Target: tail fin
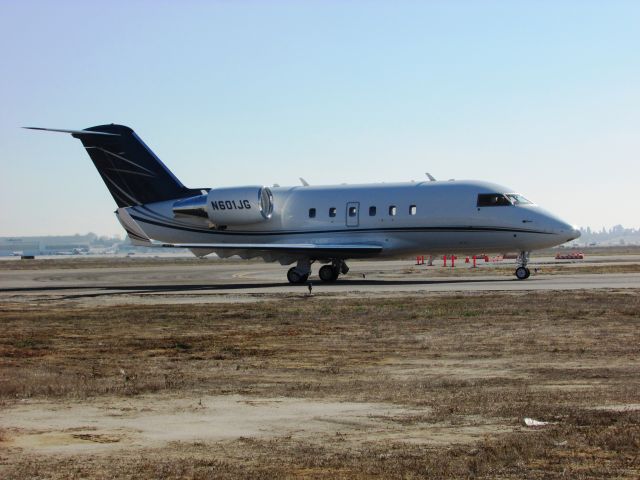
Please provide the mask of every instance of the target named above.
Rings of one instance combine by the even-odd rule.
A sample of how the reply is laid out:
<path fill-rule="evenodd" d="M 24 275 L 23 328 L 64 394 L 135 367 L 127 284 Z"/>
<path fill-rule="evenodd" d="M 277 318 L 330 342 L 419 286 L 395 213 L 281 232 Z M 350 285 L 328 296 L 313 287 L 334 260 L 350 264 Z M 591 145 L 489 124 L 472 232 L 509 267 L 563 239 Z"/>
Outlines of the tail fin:
<path fill-rule="evenodd" d="M 193 190 L 186 188 L 132 130 L 126 126 L 111 124 L 92 127 L 82 130 L 66 130 L 40 129 L 66 132 L 79 139 L 83 144 L 106 185 L 119 207 L 125 207 L 186 197 L 200 194 L 200 190 Z"/>
<path fill-rule="evenodd" d="M 87 128 L 86 132 L 98 132 L 116 134 L 110 136 L 76 133 L 71 134 L 76 138 L 80 139 L 109 190 L 119 207 L 124 207 L 180 198 L 201 193 L 197 191 L 193 193 L 182 184 L 136 134 L 130 127 L 112 124 Z"/>

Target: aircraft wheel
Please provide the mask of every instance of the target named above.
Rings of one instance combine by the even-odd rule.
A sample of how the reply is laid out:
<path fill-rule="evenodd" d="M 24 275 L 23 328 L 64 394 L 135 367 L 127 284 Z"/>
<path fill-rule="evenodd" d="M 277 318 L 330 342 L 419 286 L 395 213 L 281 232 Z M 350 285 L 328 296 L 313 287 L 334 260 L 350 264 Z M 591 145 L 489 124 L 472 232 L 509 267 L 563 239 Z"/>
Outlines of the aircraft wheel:
<path fill-rule="evenodd" d="M 326 265 L 321 267 L 319 271 L 319 275 L 320 279 L 324 282 L 335 282 L 339 275 L 339 271 L 331 265 Z"/>
<path fill-rule="evenodd" d="M 515 272 L 515 274 L 518 280 L 523 280 L 529 278 L 530 274 L 530 270 L 528 268 L 524 267 L 518 267 Z"/>
<path fill-rule="evenodd" d="M 309 275 L 302 275 L 297 271 L 296 267 L 293 267 L 288 270 L 287 274 L 287 278 L 290 283 L 295 284 L 299 284 L 303 283 L 307 281 Z"/>

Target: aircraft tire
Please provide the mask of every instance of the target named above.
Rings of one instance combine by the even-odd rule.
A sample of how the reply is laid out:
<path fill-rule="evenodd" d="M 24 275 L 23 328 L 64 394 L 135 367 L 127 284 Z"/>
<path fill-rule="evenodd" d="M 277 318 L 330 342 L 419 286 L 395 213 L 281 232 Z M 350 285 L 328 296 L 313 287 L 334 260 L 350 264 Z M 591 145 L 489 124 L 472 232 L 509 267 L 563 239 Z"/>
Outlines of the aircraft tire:
<path fill-rule="evenodd" d="M 518 267 L 515 272 L 516 278 L 519 280 L 524 280 L 530 277 L 530 271 L 528 268 L 524 267 Z"/>
<path fill-rule="evenodd" d="M 324 282 L 335 282 L 339 275 L 339 271 L 331 265 L 325 265 L 319 269 L 319 275 L 320 279 Z"/>
<path fill-rule="evenodd" d="M 287 277 L 288 281 L 292 284 L 301 284 L 306 282 L 309 276 L 310 275 L 303 275 L 299 274 L 295 267 L 293 267 L 289 269 L 287 273 Z"/>

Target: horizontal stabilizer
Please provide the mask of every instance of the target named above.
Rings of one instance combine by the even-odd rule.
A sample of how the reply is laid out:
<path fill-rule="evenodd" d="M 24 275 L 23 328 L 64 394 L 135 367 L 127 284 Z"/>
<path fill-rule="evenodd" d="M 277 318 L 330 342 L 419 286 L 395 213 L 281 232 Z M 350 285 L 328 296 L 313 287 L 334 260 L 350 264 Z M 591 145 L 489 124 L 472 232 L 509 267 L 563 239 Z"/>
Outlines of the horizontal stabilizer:
<path fill-rule="evenodd" d="M 57 129 L 37 127 L 24 127 L 22 128 L 34 130 L 56 132 L 67 133 L 77 135 L 98 135 L 115 136 L 119 136 L 119 134 L 115 133 L 102 132 L 98 131 L 80 130 Z"/>

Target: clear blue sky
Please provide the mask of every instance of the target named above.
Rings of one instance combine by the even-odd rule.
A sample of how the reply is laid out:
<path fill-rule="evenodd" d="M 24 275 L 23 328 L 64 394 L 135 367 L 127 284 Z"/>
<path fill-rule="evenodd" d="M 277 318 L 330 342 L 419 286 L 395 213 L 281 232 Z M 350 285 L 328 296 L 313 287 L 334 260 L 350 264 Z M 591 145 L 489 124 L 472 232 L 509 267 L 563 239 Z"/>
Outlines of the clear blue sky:
<path fill-rule="evenodd" d="M 78 128 L 113 122 L 131 126 L 186 185 L 196 187 L 247 184 L 296 184 L 300 175 L 313 184 L 422 180 L 426 170 L 439 178 L 480 179 L 508 185 L 575 224 L 599 228 L 616 224 L 640 227 L 640 2 L 634 1 L 503 1 L 380 2 L 370 1 L 239 2 L 189 1 L 38 2 L 0 0 L 0 236 L 86 232 L 123 234 L 112 212 L 116 207 L 80 143 L 68 135 L 30 132 L 19 126 Z"/>

